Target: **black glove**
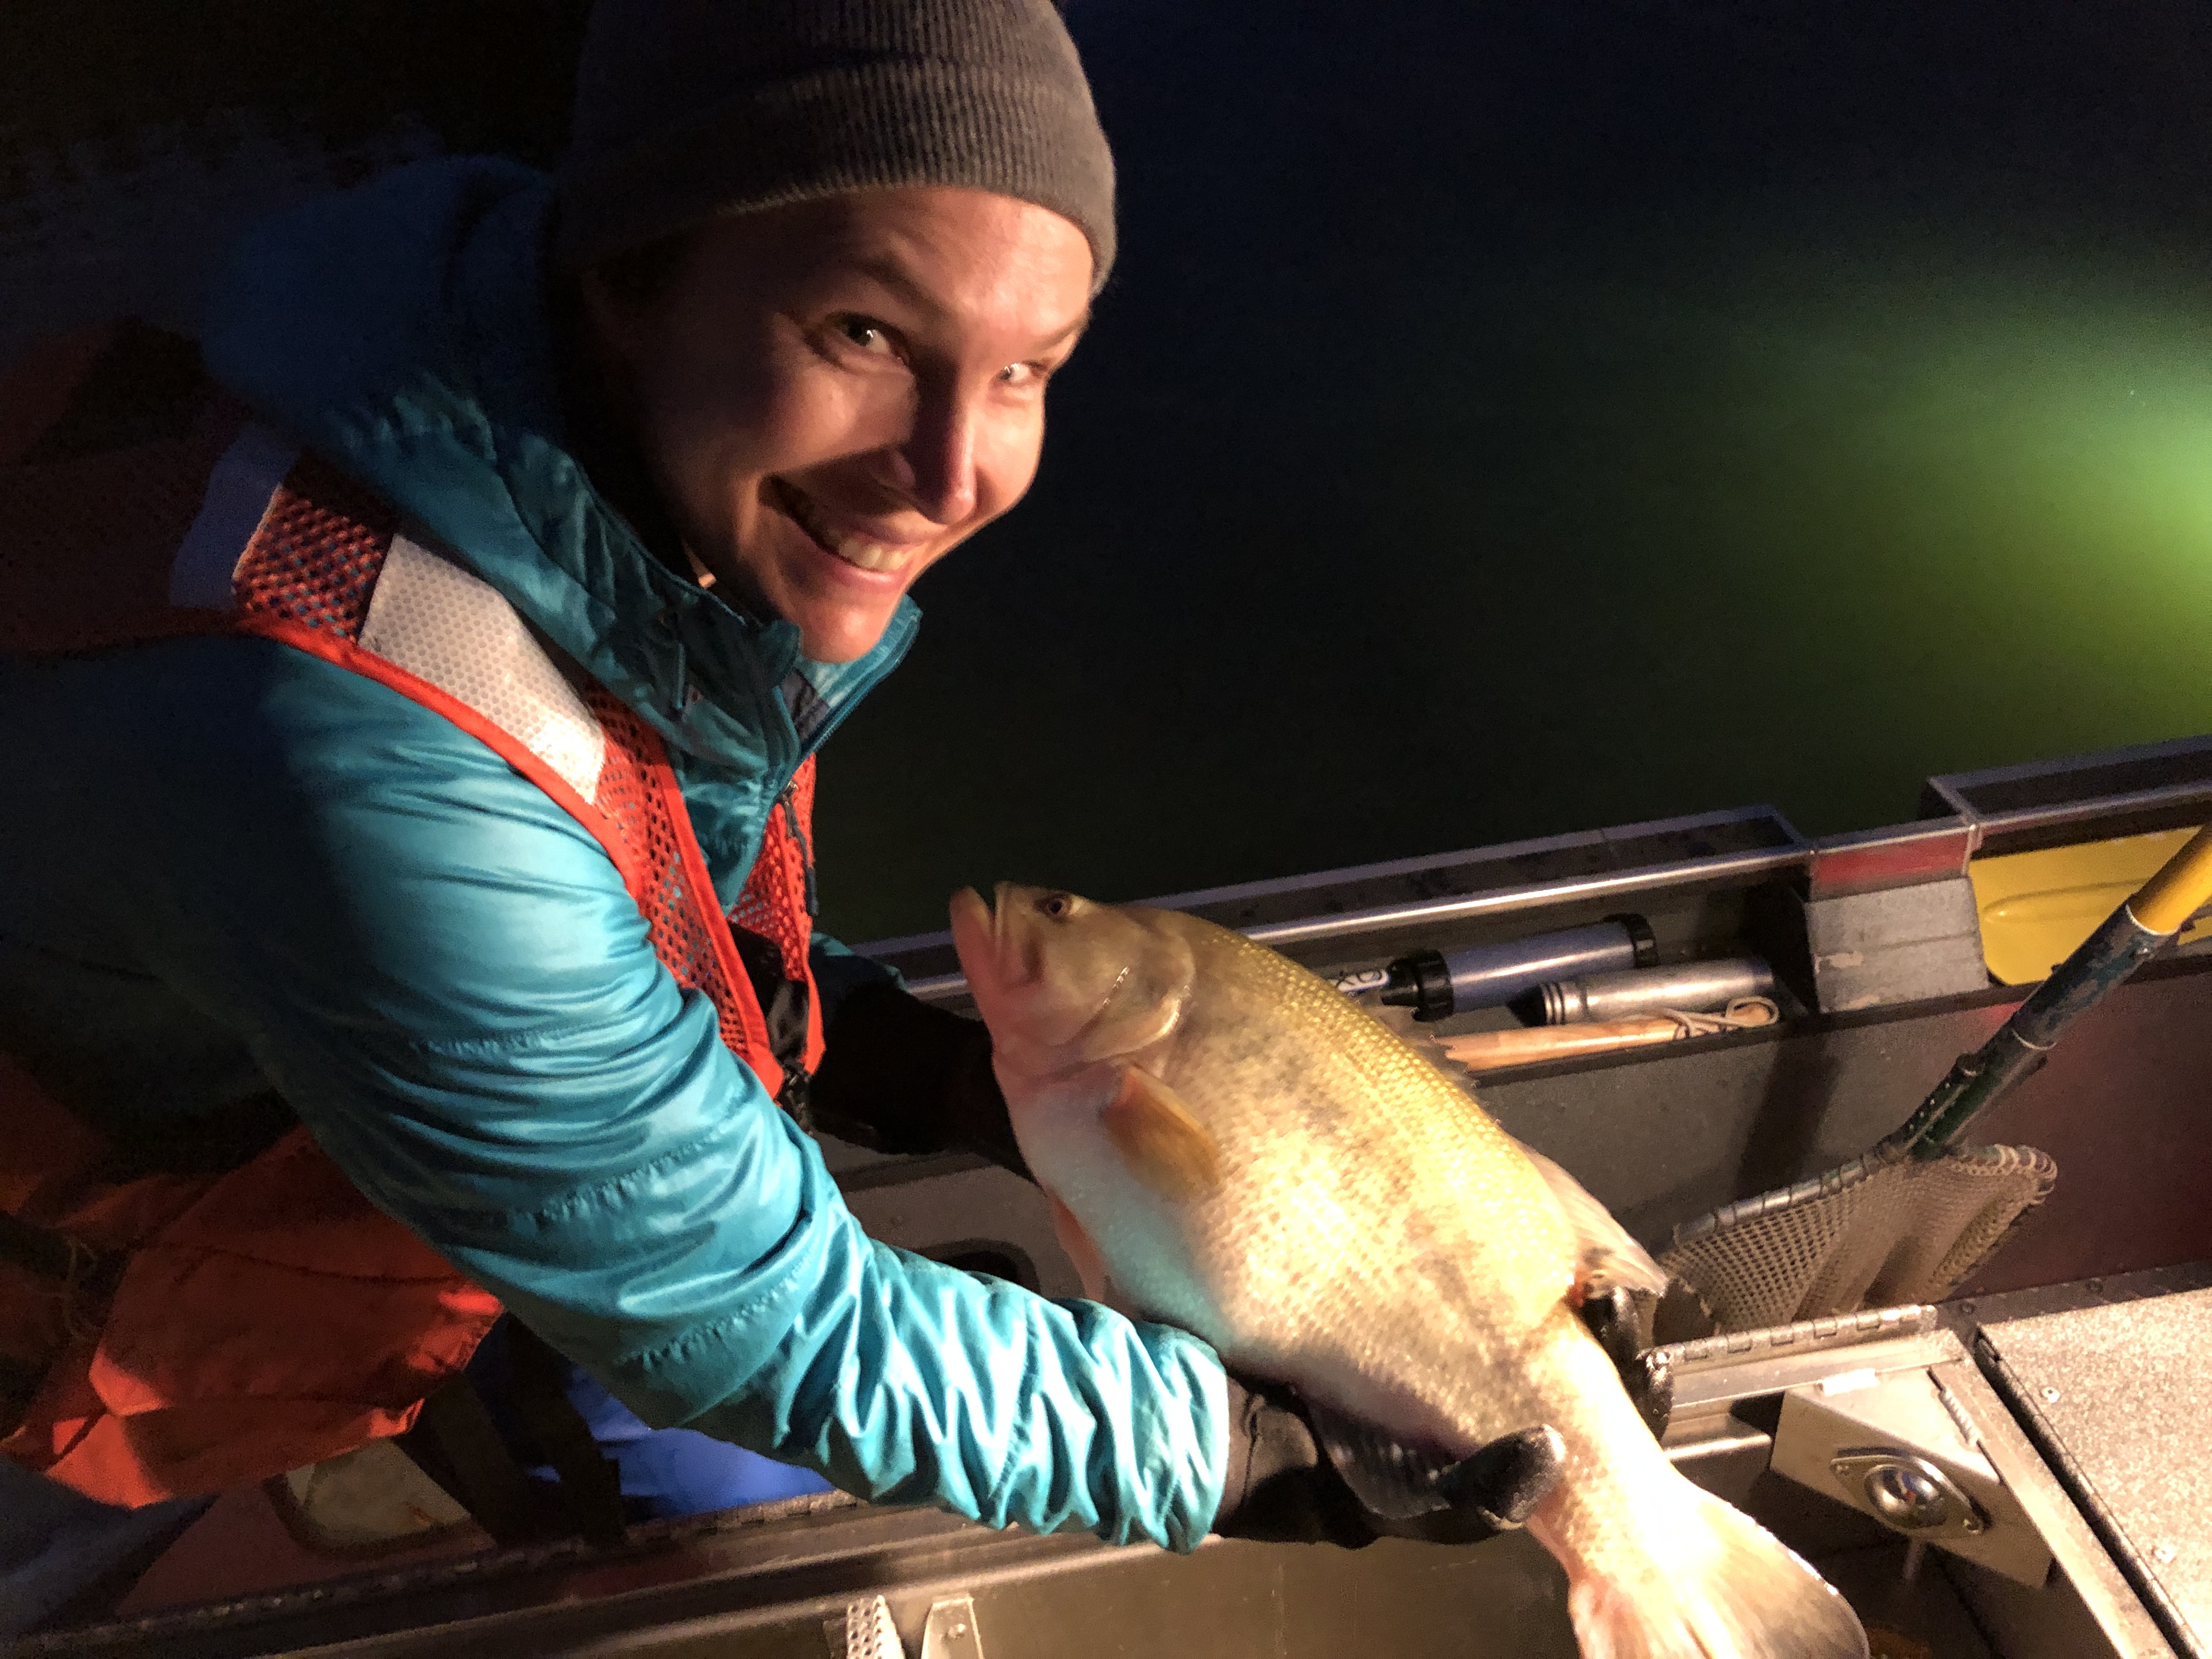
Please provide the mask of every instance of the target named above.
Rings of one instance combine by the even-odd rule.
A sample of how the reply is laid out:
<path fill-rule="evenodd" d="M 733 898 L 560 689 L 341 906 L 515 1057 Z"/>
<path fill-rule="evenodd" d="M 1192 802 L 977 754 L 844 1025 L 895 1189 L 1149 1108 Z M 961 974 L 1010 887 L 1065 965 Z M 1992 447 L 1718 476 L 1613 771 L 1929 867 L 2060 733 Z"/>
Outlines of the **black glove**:
<path fill-rule="evenodd" d="M 1231 1441 L 1224 1498 L 1211 1530 L 1222 1536 L 1265 1541 L 1327 1542 L 1356 1549 L 1387 1535 L 1451 1545 L 1476 1542 L 1524 1521 L 1557 1483 L 1563 1451 L 1552 1429 L 1540 1425 L 1491 1443 L 1446 1473 L 1437 1488 L 1446 1507 L 1409 1517 L 1389 1517 L 1367 1507 L 1337 1472 L 1304 1409 L 1289 1392 L 1231 1375 L 1228 1380 Z M 1655 1437 L 1662 1431 L 1672 1404 L 1672 1375 L 1663 1358 L 1642 1349 L 1639 1311 L 1632 1293 L 1617 1287 L 1586 1298 L 1581 1316 L 1620 1373 L 1624 1386 Z"/>
<path fill-rule="evenodd" d="M 809 1090 L 809 1107 L 815 1125 L 827 1133 L 875 1151 L 908 1154 L 969 1151 L 1030 1180 L 991 1066 L 991 1041 L 984 1024 L 924 1003 L 895 984 L 885 982 L 856 990 L 843 1001 L 825 1032 L 824 1054 Z"/>
<path fill-rule="evenodd" d="M 1674 1395 L 1674 1381 L 1670 1364 L 1664 1352 L 1648 1347 L 1651 1300 L 1617 1285 L 1588 1295 L 1579 1310 L 1582 1320 L 1616 1367 L 1626 1393 L 1656 1438 L 1662 1437 L 1670 1418 Z"/>
<path fill-rule="evenodd" d="M 1447 1473 L 1440 1490 L 1447 1506 L 1410 1518 L 1389 1517 L 1368 1508 L 1340 1476 L 1303 1410 L 1289 1393 L 1231 1376 L 1228 1378 L 1230 1439 L 1224 1498 L 1211 1529 L 1220 1536 L 1262 1541 L 1331 1543 L 1346 1548 L 1360 1548 L 1385 1535 L 1460 1545 L 1479 1541 L 1524 1520 L 1557 1483 L 1563 1452 L 1554 1431 L 1540 1425 L 1493 1442 Z"/>

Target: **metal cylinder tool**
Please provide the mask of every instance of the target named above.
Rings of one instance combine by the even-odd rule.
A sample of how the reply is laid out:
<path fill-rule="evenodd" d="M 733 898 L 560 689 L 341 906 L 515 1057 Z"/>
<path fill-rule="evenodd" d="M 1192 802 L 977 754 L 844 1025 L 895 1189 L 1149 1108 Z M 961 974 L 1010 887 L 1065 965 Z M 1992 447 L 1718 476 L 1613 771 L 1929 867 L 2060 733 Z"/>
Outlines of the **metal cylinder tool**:
<path fill-rule="evenodd" d="M 1534 988 L 1562 979 L 1646 966 L 1656 960 L 1656 948 L 1650 929 L 1641 916 L 1623 914 L 1589 926 L 1447 952 L 1424 950 L 1390 963 L 1380 987 L 1382 1004 L 1412 1009 L 1414 1020 L 1429 1023 L 1474 1010 L 1505 1006 Z"/>
<path fill-rule="evenodd" d="M 1747 957 L 1686 963 L 1667 967 L 1599 975 L 1537 986 L 1515 1002 L 1514 1011 L 1529 1024 L 1550 1025 L 1606 1022 L 1674 1010 L 1701 1012 L 1723 1007 L 1743 999 L 1770 996 L 1773 988 L 1772 971 L 1763 959 Z"/>

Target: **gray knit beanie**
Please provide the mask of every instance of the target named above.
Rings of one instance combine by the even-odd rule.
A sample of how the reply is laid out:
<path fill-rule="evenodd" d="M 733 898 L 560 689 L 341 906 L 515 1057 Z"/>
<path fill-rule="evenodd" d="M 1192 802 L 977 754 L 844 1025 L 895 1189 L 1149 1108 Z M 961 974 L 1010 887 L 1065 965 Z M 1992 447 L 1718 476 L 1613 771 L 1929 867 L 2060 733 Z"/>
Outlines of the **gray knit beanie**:
<path fill-rule="evenodd" d="M 1074 46 L 1052 0 L 598 0 L 588 21 L 580 68 L 570 150 L 561 169 L 557 260 L 572 270 L 719 216 L 880 186 L 927 184 L 979 188 L 1040 204 L 1084 230 L 1094 254 L 1094 292 L 1115 258 L 1114 166 Z"/>

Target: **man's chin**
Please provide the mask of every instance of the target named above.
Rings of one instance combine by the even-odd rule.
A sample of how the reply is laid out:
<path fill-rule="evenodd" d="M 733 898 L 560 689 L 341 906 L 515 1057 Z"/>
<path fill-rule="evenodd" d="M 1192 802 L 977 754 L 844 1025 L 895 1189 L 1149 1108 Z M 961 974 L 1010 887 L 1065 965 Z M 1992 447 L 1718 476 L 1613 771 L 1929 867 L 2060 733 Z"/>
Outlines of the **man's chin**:
<path fill-rule="evenodd" d="M 865 656 L 878 646 L 896 613 L 910 580 L 839 580 L 843 571 L 819 569 L 775 570 L 762 586 L 763 611 L 794 623 L 801 631 L 801 649 L 810 659 L 827 664 L 848 663 Z M 816 558 L 827 567 L 832 556 L 817 552 Z"/>
<path fill-rule="evenodd" d="M 867 655 L 880 641 L 896 608 L 894 605 L 861 613 L 842 606 L 826 615 L 801 615 L 798 619 L 801 632 L 801 649 L 809 659 L 826 664 L 846 664 Z"/>

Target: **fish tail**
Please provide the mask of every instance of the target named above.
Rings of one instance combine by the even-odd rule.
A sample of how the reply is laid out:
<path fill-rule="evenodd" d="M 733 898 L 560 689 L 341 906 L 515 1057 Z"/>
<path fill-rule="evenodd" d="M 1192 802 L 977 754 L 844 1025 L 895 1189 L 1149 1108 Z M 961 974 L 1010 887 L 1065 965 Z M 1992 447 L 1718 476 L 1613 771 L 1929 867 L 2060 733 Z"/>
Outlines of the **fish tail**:
<path fill-rule="evenodd" d="M 1576 1562 L 1570 1565 L 1569 1610 L 1583 1659 L 1867 1659 L 1869 1646 L 1863 1627 L 1845 1601 L 1793 1553 L 1747 1516 L 1717 1498 L 1692 1488 L 1695 1507 L 1662 1559 L 1646 1559 L 1624 1572 Z"/>

